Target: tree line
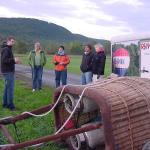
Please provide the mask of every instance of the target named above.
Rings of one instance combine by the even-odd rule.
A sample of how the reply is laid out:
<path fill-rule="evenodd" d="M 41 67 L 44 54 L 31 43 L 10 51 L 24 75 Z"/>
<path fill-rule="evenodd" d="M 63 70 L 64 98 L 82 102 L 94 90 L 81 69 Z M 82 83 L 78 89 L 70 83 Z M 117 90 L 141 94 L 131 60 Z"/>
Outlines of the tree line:
<path fill-rule="evenodd" d="M 83 52 L 84 45 L 89 44 L 91 44 L 93 47 L 93 52 L 94 50 L 94 46 L 97 42 L 86 43 L 78 42 L 79 41 L 67 42 L 63 43 L 52 41 L 41 41 L 42 48 L 46 51 L 47 54 L 54 54 L 58 51 L 57 50 L 60 45 L 64 45 L 65 49 L 68 54 L 75 55 L 81 55 Z M 16 43 L 13 49 L 15 53 L 21 54 L 25 54 L 34 49 L 34 43 L 32 42 L 27 42 L 19 40 L 16 40 Z M 107 42 L 100 43 L 104 46 L 106 54 L 109 55 L 110 55 L 111 49 L 110 42 L 106 41 Z M 1 40 L 0 43 L 1 46 L 4 40 Z"/>

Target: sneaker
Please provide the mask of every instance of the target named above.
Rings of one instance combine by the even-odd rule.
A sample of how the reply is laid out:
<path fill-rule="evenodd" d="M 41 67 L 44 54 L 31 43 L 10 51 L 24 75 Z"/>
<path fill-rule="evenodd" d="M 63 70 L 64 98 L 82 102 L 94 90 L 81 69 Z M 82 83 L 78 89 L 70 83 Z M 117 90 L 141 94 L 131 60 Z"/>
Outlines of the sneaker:
<path fill-rule="evenodd" d="M 35 92 L 35 89 L 33 89 L 32 92 Z"/>

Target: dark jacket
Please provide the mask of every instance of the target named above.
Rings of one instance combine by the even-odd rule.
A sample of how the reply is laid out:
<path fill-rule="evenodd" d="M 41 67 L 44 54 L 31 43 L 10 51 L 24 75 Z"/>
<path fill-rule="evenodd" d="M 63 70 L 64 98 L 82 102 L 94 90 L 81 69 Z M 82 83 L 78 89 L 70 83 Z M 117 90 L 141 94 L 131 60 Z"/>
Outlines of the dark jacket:
<path fill-rule="evenodd" d="M 103 51 L 98 53 L 97 52 L 94 54 L 92 62 L 92 73 L 95 74 L 100 75 L 104 75 L 104 71 L 105 67 L 106 56 L 104 52 Z"/>
<path fill-rule="evenodd" d="M 93 53 L 91 52 L 87 54 L 84 53 L 82 57 L 82 61 L 80 67 L 80 68 L 83 73 L 87 72 L 92 71 L 92 65 Z"/>
<path fill-rule="evenodd" d="M 12 47 L 7 45 L 6 44 L 5 42 L 2 46 L 1 55 L 1 72 L 4 73 L 14 72 L 15 70 L 15 61 L 12 51 Z"/>

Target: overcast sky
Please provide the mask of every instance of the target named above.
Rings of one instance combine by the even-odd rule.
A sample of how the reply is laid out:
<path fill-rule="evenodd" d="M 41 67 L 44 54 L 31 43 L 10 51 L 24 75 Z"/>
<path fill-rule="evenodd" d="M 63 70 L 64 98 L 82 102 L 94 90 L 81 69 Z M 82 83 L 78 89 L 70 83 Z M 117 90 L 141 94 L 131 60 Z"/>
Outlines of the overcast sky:
<path fill-rule="evenodd" d="M 0 17 L 27 17 L 35 18 L 43 20 L 50 22 L 55 23 L 64 27 L 74 33 L 82 34 L 89 37 L 98 38 L 111 39 L 111 37 L 124 34 L 134 34 L 149 31 L 150 25 L 150 0 L 0 0 Z"/>

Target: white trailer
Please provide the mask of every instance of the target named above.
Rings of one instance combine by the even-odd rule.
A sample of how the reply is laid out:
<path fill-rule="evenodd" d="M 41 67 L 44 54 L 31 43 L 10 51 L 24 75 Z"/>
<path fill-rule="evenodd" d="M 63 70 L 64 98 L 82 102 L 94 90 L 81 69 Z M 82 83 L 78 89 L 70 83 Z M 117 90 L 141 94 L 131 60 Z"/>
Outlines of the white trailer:
<path fill-rule="evenodd" d="M 142 34 L 130 35 L 126 35 L 114 37 L 111 40 L 111 47 L 112 65 L 112 71 L 120 76 L 128 75 L 129 76 L 139 76 L 143 78 L 150 78 L 150 33 L 144 33 Z"/>

